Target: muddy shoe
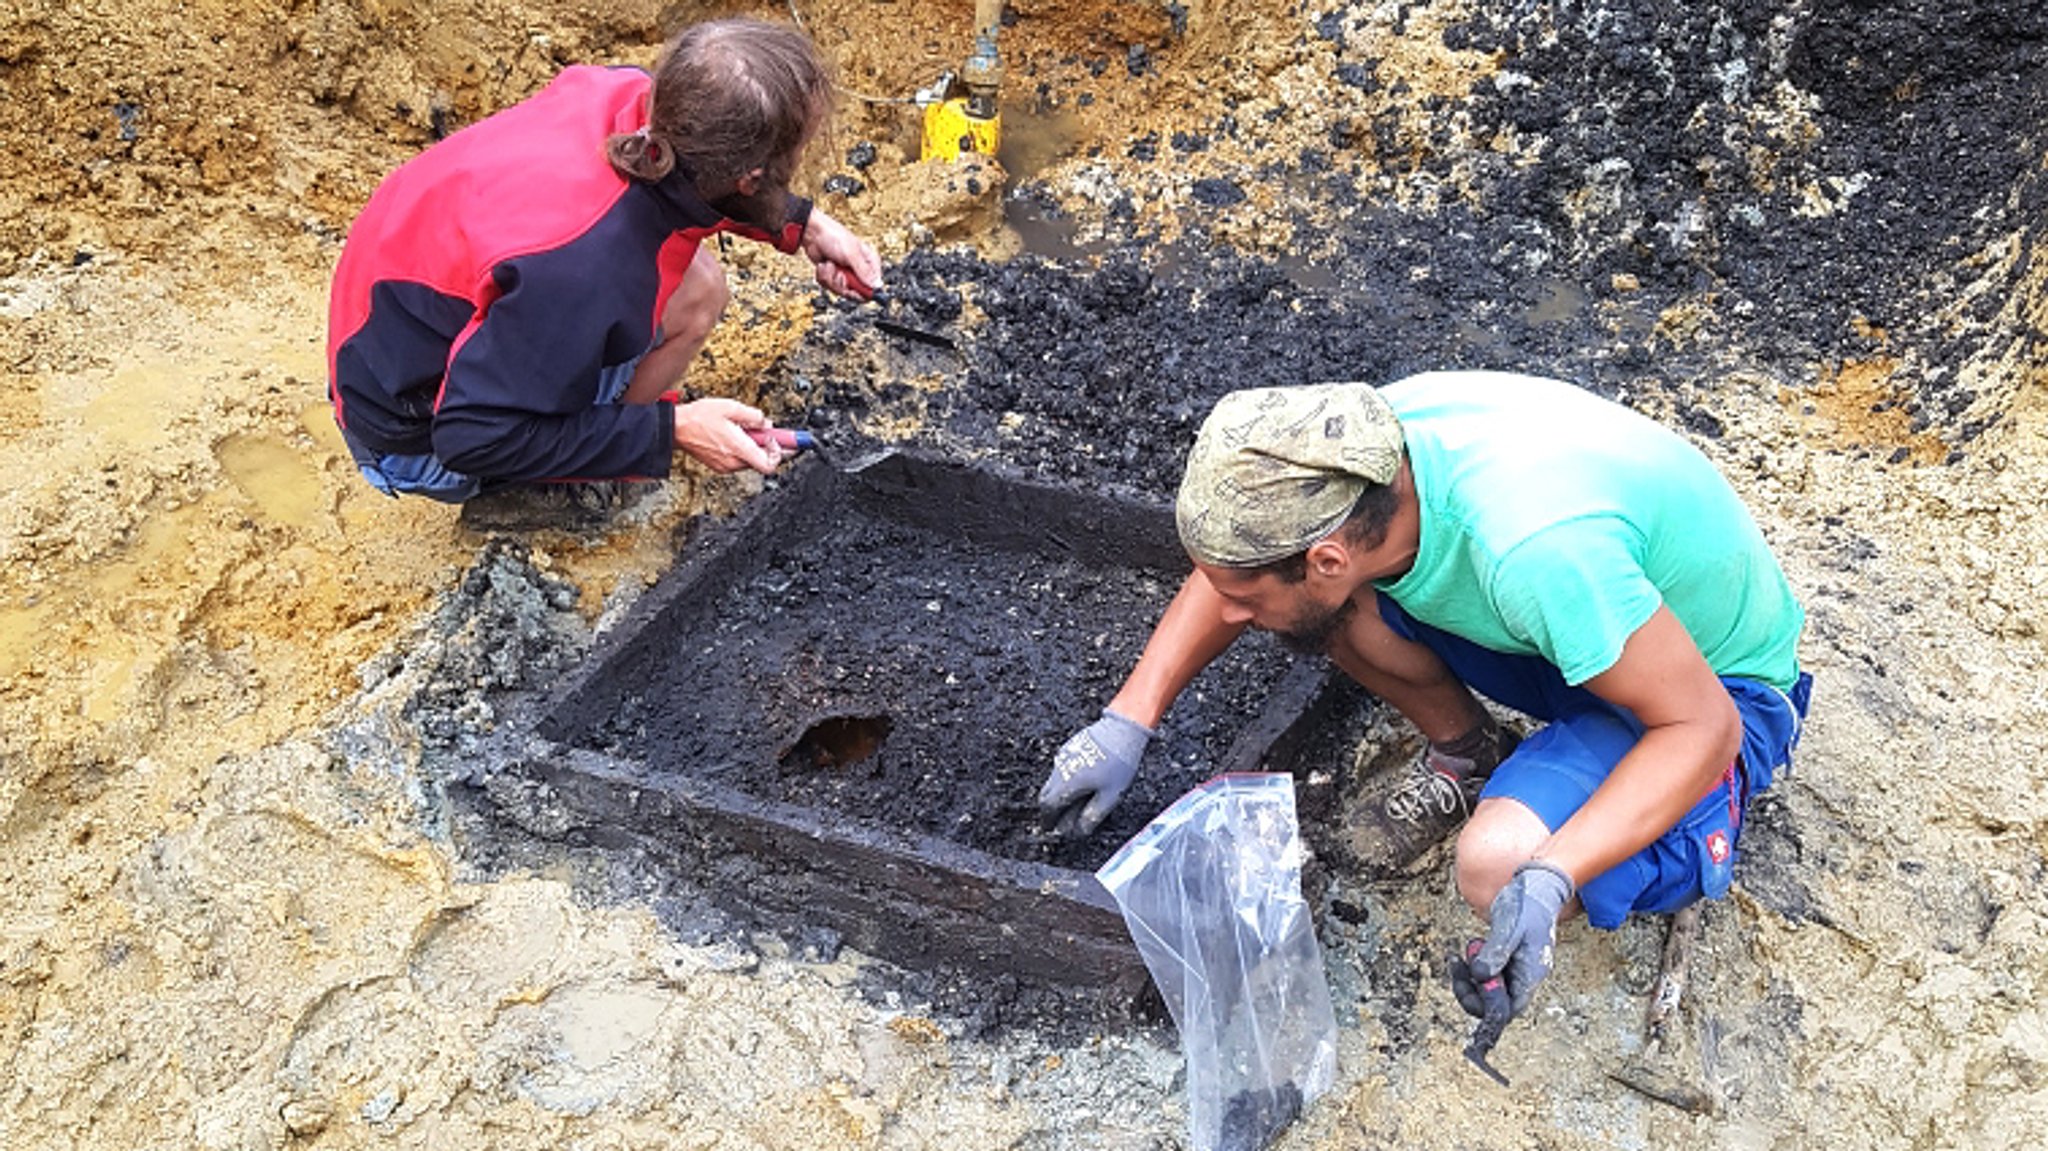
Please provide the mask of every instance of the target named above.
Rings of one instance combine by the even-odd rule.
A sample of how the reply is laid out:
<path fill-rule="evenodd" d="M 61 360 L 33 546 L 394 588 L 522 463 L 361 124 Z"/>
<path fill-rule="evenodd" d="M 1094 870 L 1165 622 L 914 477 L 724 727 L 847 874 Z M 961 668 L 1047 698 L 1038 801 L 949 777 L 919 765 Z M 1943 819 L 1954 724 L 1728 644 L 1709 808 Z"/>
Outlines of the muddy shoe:
<path fill-rule="evenodd" d="M 605 526 L 631 498 L 629 490 L 646 486 L 615 481 L 590 482 L 518 483 L 487 489 L 463 503 L 458 521 L 470 530 L 520 532 L 547 530 L 578 532 Z"/>
<path fill-rule="evenodd" d="M 1401 871 L 1462 824 L 1469 815 L 1488 776 L 1519 744 L 1520 735 L 1490 720 L 1486 725 L 1450 744 L 1430 744 L 1420 758 L 1403 768 L 1385 772 L 1366 783 L 1363 793 L 1353 804 L 1349 840 L 1360 863 L 1370 872 L 1391 874 Z"/>

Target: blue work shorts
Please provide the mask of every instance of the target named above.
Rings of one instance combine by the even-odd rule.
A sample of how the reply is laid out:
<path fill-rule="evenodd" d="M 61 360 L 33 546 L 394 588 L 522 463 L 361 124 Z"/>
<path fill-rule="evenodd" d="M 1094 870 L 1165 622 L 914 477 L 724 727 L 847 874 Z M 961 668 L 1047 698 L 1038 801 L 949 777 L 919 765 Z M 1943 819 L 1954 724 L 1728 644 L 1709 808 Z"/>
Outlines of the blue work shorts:
<path fill-rule="evenodd" d="M 1567 684 L 1556 667 L 1540 657 L 1502 654 L 1413 619 L 1387 596 L 1378 596 L 1381 617 L 1396 633 L 1433 650 L 1467 686 L 1494 701 L 1544 722 L 1492 774 L 1480 796 L 1513 798 L 1530 808 L 1553 833 L 1579 809 L 1641 736 L 1642 726 L 1631 714 L 1582 688 Z M 1660 913 L 1678 910 L 1703 896 L 1723 896 L 1731 882 L 1746 801 L 1789 767 L 1810 700 L 1811 676 L 1802 672 L 1789 693 L 1756 679 L 1721 677 L 1744 725 L 1740 755 L 1721 781 L 1664 835 L 1602 875 L 1581 884 L 1578 894 L 1591 924 L 1608 929 L 1618 928 L 1630 912 Z"/>

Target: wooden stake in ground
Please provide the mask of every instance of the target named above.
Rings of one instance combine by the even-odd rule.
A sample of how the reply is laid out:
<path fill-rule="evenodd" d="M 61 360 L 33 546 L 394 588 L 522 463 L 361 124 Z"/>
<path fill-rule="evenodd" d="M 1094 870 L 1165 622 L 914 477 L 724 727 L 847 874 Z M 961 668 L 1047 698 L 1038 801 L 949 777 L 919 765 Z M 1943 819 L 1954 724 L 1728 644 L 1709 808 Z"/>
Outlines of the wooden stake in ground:
<path fill-rule="evenodd" d="M 1643 1051 L 1609 1072 L 1610 1078 L 1646 1097 L 1693 1114 L 1710 1115 L 1719 1113 L 1720 1102 L 1704 1069 L 1675 1070 L 1666 1056 L 1680 1056 L 1680 1033 L 1673 1028 L 1685 996 L 1691 953 L 1700 928 L 1700 906 L 1696 903 L 1674 914 L 1669 922 L 1658 975 L 1651 994 L 1645 1020 L 1645 1043 Z"/>
<path fill-rule="evenodd" d="M 1682 1005 L 1693 945 L 1698 933 L 1700 917 L 1700 904 L 1694 903 L 1675 913 L 1669 923 L 1658 976 L 1649 1002 L 1645 1025 L 1646 1046 L 1653 1050 L 1665 1047 L 1667 1027 Z"/>

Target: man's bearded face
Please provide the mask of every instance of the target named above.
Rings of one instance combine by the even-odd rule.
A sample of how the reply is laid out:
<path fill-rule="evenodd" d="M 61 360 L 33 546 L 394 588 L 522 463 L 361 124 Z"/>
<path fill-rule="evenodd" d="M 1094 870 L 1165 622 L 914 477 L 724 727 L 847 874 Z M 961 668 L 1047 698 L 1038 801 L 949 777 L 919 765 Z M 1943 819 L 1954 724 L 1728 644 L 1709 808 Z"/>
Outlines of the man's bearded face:
<path fill-rule="evenodd" d="M 1274 633 L 1281 642 L 1295 652 L 1306 655 L 1319 655 L 1327 652 L 1333 639 L 1346 626 L 1357 606 L 1356 600 L 1348 598 L 1336 606 L 1326 608 L 1310 603 L 1285 626 L 1274 629 Z"/>

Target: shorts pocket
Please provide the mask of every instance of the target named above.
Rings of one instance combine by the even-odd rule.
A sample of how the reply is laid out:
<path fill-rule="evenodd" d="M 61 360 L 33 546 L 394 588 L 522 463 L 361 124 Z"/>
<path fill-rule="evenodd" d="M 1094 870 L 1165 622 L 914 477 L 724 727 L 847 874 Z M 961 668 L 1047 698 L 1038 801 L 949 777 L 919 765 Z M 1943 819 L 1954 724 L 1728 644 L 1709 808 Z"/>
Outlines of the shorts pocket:
<path fill-rule="evenodd" d="M 1704 896 L 1717 899 L 1725 896 L 1732 882 L 1736 857 L 1737 825 L 1730 798 L 1729 783 L 1725 781 L 1691 810 L 1684 818 L 1646 851 L 1656 860 L 1658 874 L 1638 900 L 1635 910 L 1658 914 L 1678 910 Z"/>

